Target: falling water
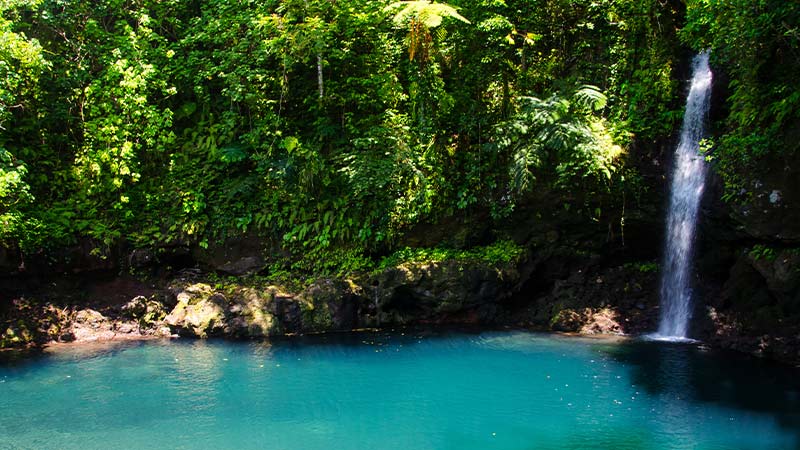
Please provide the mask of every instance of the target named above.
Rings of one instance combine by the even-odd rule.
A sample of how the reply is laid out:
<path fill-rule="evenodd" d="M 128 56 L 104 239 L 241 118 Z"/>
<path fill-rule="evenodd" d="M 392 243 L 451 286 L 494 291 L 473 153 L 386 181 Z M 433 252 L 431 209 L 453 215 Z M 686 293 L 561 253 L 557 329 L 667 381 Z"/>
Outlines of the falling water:
<path fill-rule="evenodd" d="M 699 142 L 704 136 L 704 127 L 709 108 L 712 74 L 708 64 L 709 57 L 708 52 L 703 52 L 693 58 L 693 74 L 681 131 L 680 142 L 675 155 L 666 232 L 665 254 L 661 285 L 661 313 L 658 337 L 669 339 L 686 339 L 688 326 L 691 315 L 691 295 L 690 274 L 692 263 L 693 245 L 697 220 L 699 203 L 703 192 L 705 179 L 705 166 L 703 158 L 699 153 Z"/>

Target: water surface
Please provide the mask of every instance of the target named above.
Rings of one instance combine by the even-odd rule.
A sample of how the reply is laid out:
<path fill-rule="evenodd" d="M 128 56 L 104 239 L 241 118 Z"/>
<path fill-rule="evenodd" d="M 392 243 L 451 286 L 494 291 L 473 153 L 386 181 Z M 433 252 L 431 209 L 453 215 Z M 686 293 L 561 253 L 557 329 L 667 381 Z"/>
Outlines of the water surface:
<path fill-rule="evenodd" d="M 261 449 L 683 449 L 788 449 L 800 447 L 800 400 L 795 371 L 754 359 L 710 352 L 695 345 L 629 341 L 616 342 L 520 332 L 448 333 L 381 332 L 292 339 L 271 344 L 221 341 L 193 341 L 130 343 L 98 350 L 77 348 L 0 365 L 0 449 Z"/>

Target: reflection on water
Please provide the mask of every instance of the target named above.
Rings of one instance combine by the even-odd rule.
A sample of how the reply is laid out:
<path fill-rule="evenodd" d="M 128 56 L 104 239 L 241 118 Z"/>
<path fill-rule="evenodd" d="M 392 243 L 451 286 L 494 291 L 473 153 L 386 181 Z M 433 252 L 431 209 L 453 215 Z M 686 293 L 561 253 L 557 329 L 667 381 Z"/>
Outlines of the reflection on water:
<path fill-rule="evenodd" d="M 735 355 L 704 351 L 696 346 L 625 340 L 606 341 L 521 332 L 441 333 L 402 331 L 303 337 L 266 344 L 216 341 L 191 341 L 136 343 L 84 351 L 66 351 L 0 364 L 0 448 L 221 448 L 325 449 L 330 448 L 466 449 L 565 449 L 569 448 L 660 449 L 796 448 L 800 442 L 796 371 Z"/>

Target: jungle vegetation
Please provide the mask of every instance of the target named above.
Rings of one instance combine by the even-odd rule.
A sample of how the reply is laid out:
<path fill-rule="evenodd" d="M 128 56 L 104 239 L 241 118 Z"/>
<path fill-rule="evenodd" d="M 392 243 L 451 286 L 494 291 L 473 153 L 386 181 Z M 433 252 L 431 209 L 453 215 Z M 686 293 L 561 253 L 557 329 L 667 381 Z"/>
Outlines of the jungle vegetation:
<path fill-rule="evenodd" d="M 732 202 L 760 160 L 769 156 L 796 157 L 799 143 L 800 5 L 784 0 L 453 0 L 447 2 L 375 0 L 0 0 L 0 244 L 31 253 L 88 239 L 100 254 L 121 242 L 131 247 L 201 246 L 246 232 L 273 237 L 292 259 L 312 271 L 324 266 L 340 269 L 394 250 L 405 232 L 415 225 L 485 210 L 493 221 L 504 221 L 529 191 L 582 192 L 587 219 L 620 223 L 624 201 L 643 188 L 630 154 L 671 136 L 680 122 L 688 60 L 693 52 L 710 48 L 714 66 L 727 75 L 727 98 L 708 155 L 727 182 Z"/>

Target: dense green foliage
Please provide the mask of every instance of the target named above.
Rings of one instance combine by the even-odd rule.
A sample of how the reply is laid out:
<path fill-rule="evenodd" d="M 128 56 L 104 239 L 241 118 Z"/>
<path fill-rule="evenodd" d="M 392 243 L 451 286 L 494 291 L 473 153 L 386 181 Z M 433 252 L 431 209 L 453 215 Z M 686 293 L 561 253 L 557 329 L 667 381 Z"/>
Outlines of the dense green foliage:
<path fill-rule="evenodd" d="M 580 189 L 593 216 L 601 203 L 619 208 L 636 170 L 626 166 L 625 151 L 634 142 L 648 143 L 672 133 L 681 114 L 677 67 L 685 54 L 677 38 L 684 11 L 679 2 L 612 0 L 478 0 L 441 3 L 370 0 L 207 0 L 0 0 L 0 244 L 20 246 L 26 253 L 90 238 L 100 253 L 122 241 L 134 246 L 208 245 L 229 235 L 253 232 L 275 239 L 291 255 L 303 255 L 301 267 L 313 270 L 318 263 L 338 266 L 394 251 L 403 234 L 415 225 L 475 211 L 490 211 L 493 220 L 504 220 L 528 191 L 544 186 L 556 192 Z M 797 8 L 793 2 L 755 1 L 718 2 L 691 0 L 682 38 L 696 48 L 710 47 L 734 78 L 729 131 L 720 141 L 722 166 L 758 153 L 785 134 L 780 126 L 796 122 L 800 96 L 790 82 L 792 71 L 780 71 L 769 85 L 761 83 L 765 71 L 778 69 L 760 53 L 767 47 L 775 62 L 797 66 Z M 605 217 L 619 223 L 619 213 Z"/>
<path fill-rule="evenodd" d="M 478 262 L 496 266 L 516 261 L 524 254 L 523 249 L 511 241 L 501 240 L 488 246 L 482 247 L 475 247 L 468 250 L 458 250 L 439 248 L 403 248 L 393 253 L 381 261 L 380 268 L 394 267 L 405 262 L 426 263 L 436 263 L 445 261 Z"/>
<path fill-rule="evenodd" d="M 733 198 L 749 192 L 756 174 L 773 169 L 771 161 L 781 161 L 778 165 L 781 169 L 796 160 L 800 146 L 800 92 L 797 85 L 800 68 L 800 5 L 795 1 L 771 0 L 733 0 L 722 2 L 710 0 L 689 0 L 687 4 L 687 25 L 682 31 L 681 37 L 694 48 L 710 48 L 713 62 L 722 68 L 729 78 L 728 110 L 723 129 L 715 145 L 710 145 L 711 158 L 717 161 L 727 185 L 729 197 Z"/>

